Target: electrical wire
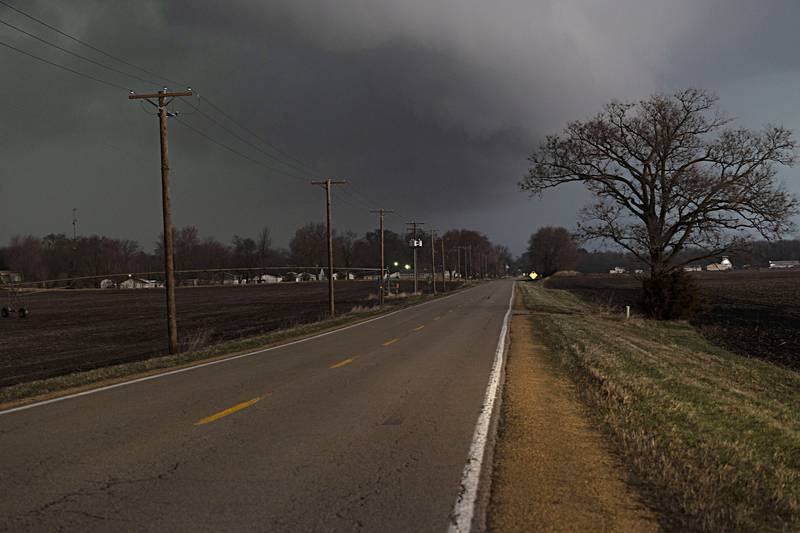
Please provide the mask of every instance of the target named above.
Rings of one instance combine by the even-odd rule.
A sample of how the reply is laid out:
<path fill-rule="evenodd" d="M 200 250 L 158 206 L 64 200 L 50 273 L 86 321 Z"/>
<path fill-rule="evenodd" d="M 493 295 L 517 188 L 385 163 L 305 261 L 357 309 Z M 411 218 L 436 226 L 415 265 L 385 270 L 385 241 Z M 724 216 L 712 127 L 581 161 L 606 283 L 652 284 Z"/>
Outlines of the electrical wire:
<path fill-rule="evenodd" d="M 197 107 L 187 102 L 189 106 L 209 120 L 236 138 L 279 164 L 300 172 L 307 173 L 315 177 L 324 178 L 325 174 L 276 146 L 239 122 L 208 98 L 203 97 L 206 103 L 231 123 L 277 153 L 293 162 L 284 161 L 237 134 Z M 181 86 L 186 85 L 154 72 L 104 50 L 62 30 L 10 4 L 4 0 L 0 0 L 1 5 L 81 45 L 120 63 L 136 69 L 150 76 Z M 62 47 L 4 21 L 0 20 L 1 23 L 26 35 L 69 54 L 113 72 L 147 83 L 154 83 L 153 79 L 147 79 L 123 70 L 109 66 Z M 178 120 L 181 124 L 204 138 L 253 163 L 288 177 L 304 181 L 308 178 L 274 167 L 247 155 L 219 141 L 184 121 Z M 1 41 L 0 45 L 47 64 L 102 84 L 123 90 L 130 89 L 117 84 L 76 70 L 43 58 Z M 347 192 L 353 199 L 369 209 L 379 205 L 363 193 L 354 189 Z M 396 216 L 402 216 L 395 212 Z"/>
<path fill-rule="evenodd" d="M 248 134 L 254 137 L 262 143 L 276 151 L 279 154 L 297 163 L 306 169 L 311 174 L 320 178 L 325 178 L 325 174 L 324 174 L 288 153 L 266 140 L 250 129 L 238 122 L 221 108 L 208 98 L 202 97 L 205 102 L 232 123 Z"/>
<path fill-rule="evenodd" d="M 293 174 L 284 170 L 270 165 L 241 152 L 222 142 L 216 139 L 185 121 L 176 116 L 174 119 L 183 126 L 211 142 L 242 158 L 247 160 L 255 164 L 284 176 L 289 177 L 307 184 L 306 177 L 299 175 Z"/>
<path fill-rule="evenodd" d="M 170 82 L 178 86 L 186 87 L 186 84 L 182 84 L 164 76 L 158 74 L 112 54 L 88 43 L 26 12 L 10 4 L 3 0 L 0 0 L 0 4 L 37 23 L 63 36 L 88 48 L 109 58 L 136 69 L 158 79 Z"/>
<path fill-rule="evenodd" d="M 143 78 L 134 74 L 129 73 L 104 64 L 70 50 L 40 37 L 12 24 L 0 19 L 0 24 L 15 30 L 34 39 L 80 59 L 108 70 L 149 84 L 157 84 L 157 82 Z"/>
<path fill-rule="evenodd" d="M 0 46 L 7 48 L 42 62 L 82 77 L 125 91 L 129 91 L 130 89 L 112 82 L 81 72 L 38 56 L 9 44 L 4 42 L 0 41 Z"/>
<path fill-rule="evenodd" d="M 199 114 L 237 139 L 241 142 L 247 145 L 276 162 L 294 170 L 305 174 L 307 169 L 282 160 L 232 130 L 198 107 L 193 105 L 189 101 L 185 101 L 185 103 Z"/>

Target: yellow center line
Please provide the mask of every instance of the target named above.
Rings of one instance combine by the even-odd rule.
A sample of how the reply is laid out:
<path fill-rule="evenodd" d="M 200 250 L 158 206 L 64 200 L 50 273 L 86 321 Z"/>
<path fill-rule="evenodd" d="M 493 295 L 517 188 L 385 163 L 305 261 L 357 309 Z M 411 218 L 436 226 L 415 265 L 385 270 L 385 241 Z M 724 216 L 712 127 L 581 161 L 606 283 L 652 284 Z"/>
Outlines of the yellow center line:
<path fill-rule="evenodd" d="M 425 326 L 426 325 L 421 325 L 417 327 L 412 331 L 418 331 L 422 330 Z"/>
<path fill-rule="evenodd" d="M 236 405 L 223 411 L 217 413 L 202 419 L 194 423 L 194 425 L 203 425 L 212 422 L 253 405 L 265 397 L 266 396 L 260 396 Z"/>
<path fill-rule="evenodd" d="M 354 359 L 353 358 L 349 358 L 344 360 L 343 360 L 332 365 L 328 368 L 333 369 L 338 368 L 352 363 Z"/>
<path fill-rule="evenodd" d="M 389 346 L 399 341 L 401 339 L 397 338 L 393 338 L 383 343 L 383 346 Z"/>

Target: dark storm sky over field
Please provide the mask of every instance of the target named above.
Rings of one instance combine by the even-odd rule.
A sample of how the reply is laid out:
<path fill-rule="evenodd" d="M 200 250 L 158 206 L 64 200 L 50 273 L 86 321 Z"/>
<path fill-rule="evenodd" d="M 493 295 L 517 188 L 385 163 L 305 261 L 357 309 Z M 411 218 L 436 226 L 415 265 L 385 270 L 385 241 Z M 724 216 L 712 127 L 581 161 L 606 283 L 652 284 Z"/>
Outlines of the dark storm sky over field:
<path fill-rule="evenodd" d="M 800 131 L 800 44 L 794 27 L 800 16 L 797 2 L 693 1 L 545 1 L 399 0 L 144 1 L 73 0 L 69 2 L 5 0 L 109 52 L 195 88 L 201 97 L 191 102 L 212 114 L 204 95 L 253 130 L 311 166 L 331 176 L 350 178 L 352 193 L 339 192 L 334 211 L 336 227 L 362 232 L 375 226 L 365 204 L 396 209 L 403 216 L 387 220 L 391 229 L 400 230 L 405 220 L 423 220 L 437 228 L 471 227 L 520 253 L 530 232 L 543 225 L 574 225 L 576 212 L 588 197 L 578 188 L 552 192 L 542 201 L 528 199 L 516 186 L 526 169 L 526 156 L 544 134 L 557 131 L 569 120 L 594 114 L 610 98 L 639 99 L 653 92 L 695 86 L 717 91 L 722 108 L 751 128 L 774 122 Z M 0 47 L 0 107 L 0 244 L 16 234 L 70 232 L 71 208 L 79 208 L 80 231 L 136 239 L 150 249 L 160 229 L 157 123 L 150 110 L 127 100 L 125 92 L 88 81 Z M 303 179 L 283 177 L 237 157 L 172 121 L 170 137 L 175 224 L 196 224 L 202 233 L 227 240 L 234 234 L 253 235 L 268 224 L 278 245 L 285 245 L 297 225 L 323 219 L 323 194 Z M 42 45 L 9 28 L 0 26 L 0 41 L 141 92 L 159 88 L 110 73 Z M 104 63 L 111 61 L 74 44 L 0 5 L 0 18 Z M 180 102 L 176 105 L 186 122 L 256 158 L 265 159 Z M 781 173 L 791 191 L 800 192 L 795 168 Z"/>

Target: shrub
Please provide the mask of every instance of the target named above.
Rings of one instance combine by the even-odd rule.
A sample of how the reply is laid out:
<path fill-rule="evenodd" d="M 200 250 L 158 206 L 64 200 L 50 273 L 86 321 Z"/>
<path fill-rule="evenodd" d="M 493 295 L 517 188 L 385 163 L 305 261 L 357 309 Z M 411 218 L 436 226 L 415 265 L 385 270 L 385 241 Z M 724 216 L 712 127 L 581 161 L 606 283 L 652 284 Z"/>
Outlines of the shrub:
<path fill-rule="evenodd" d="M 699 289 L 690 275 L 682 271 L 673 271 L 673 272 L 654 277 L 644 278 L 642 282 L 643 289 L 642 306 L 646 313 L 653 319 L 663 320 L 688 319 L 701 308 L 703 304 Z"/>

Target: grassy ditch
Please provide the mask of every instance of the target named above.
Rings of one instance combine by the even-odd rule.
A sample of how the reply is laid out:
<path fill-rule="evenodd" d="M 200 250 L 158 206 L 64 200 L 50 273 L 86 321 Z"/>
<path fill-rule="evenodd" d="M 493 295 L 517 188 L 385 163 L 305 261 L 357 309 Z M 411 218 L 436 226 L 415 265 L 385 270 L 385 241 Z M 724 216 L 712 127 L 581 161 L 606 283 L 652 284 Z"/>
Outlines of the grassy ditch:
<path fill-rule="evenodd" d="M 551 353 L 577 383 L 580 391 L 631 467 L 635 477 L 645 482 L 663 508 L 672 529 L 800 531 L 800 374 L 754 359 L 743 357 L 711 345 L 694 328 L 683 322 L 655 322 L 602 312 L 567 292 L 521 283 L 521 295 L 539 334 Z"/>
<path fill-rule="evenodd" d="M 348 313 L 335 318 L 273 331 L 266 334 L 206 345 L 200 339 L 190 339 L 189 349 L 178 354 L 156 356 L 140 361 L 118 364 L 0 388 L 0 410 L 65 394 L 78 392 L 172 369 L 188 366 L 201 362 L 223 358 L 321 333 L 424 302 L 433 298 L 429 295 L 418 295 L 392 299 L 392 303 L 381 308 L 374 307 L 370 308 L 359 307 Z M 449 291 L 436 297 L 448 296 L 456 291 Z"/>

